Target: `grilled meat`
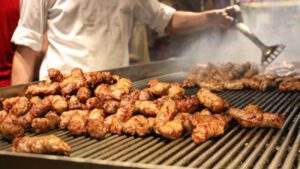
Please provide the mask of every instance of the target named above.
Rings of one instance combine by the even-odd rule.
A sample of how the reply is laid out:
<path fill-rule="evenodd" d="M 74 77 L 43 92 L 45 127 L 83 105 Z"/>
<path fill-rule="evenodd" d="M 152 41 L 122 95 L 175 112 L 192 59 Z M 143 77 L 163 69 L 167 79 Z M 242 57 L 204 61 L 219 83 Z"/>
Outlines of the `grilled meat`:
<path fill-rule="evenodd" d="M 68 110 L 68 103 L 65 97 L 58 95 L 51 95 L 47 97 L 51 103 L 52 110 L 56 111 L 57 113 L 61 113 Z"/>
<path fill-rule="evenodd" d="M 53 82 L 62 82 L 64 78 L 63 74 L 58 70 L 53 68 L 49 68 L 51 69 L 48 69 L 48 76 L 52 83 Z"/>
<path fill-rule="evenodd" d="M 89 111 L 87 110 L 72 110 L 64 112 L 63 112 L 60 117 L 61 119 L 59 126 L 60 129 L 67 129 L 68 126 L 72 117 L 76 114 L 78 114 L 85 118 L 86 119 L 88 119 Z"/>
<path fill-rule="evenodd" d="M 184 98 L 185 91 L 181 86 L 179 83 L 172 83 L 169 89 L 168 90 L 168 96 L 172 99 L 180 99 Z"/>
<path fill-rule="evenodd" d="M 77 91 L 82 87 L 86 86 L 87 84 L 86 80 L 85 79 L 84 75 L 81 69 L 77 68 L 75 68 L 71 70 L 71 75 L 67 77 L 59 84 L 61 88 L 61 94 L 65 96 L 65 95 L 69 95 L 76 94 Z"/>
<path fill-rule="evenodd" d="M 194 97 L 188 97 L 183 99 L 177 100 L 175 100 L 176 104 L 177 111 L 180 112 L 184 112 L 193 113 L 200 107 L 200 103 L 198 99 Z"/>
<path fill-rule="evenodd" d="M 145 116 L 155 117 L 157 114 L 159 110 L 159 107 L 157 102 L 155 101 L 141 101 L 137 100 L 135 103 L 136 111 L 144 115 Z"/>
<path fill-rule="evenodd" d="M 108 100 L 115 100 L 120 101 L 122 96 L 129 94 L 133 85 L 131 81 L 130 80 L 125 78 L 121 78 L 117 83 L 113 85 L 101 84 L 96 88 L 94 92 L 97 97 L 101 100 L 103 101 Z"/>
<path fill-rule="evenodd" d="M 33 85 L 31 85 L 26 89 L 25 94 L 27 96 L 45 96 L 59 94 L 60 90 L 60 86 L 58 82 L 49 83 L 47 82 L 40 82 L 40 83 Z"/>
<path fill-rule="evenodd" d="M 153 132 L 153 123 L 151 123 L 151 120 L 149 121 L 145 116 L 141 115 L 137 115 L 135 116 L 134 116 L 124 123 L 122 129 L 123 127 L 123 132 L 127 134 L 133 135 L 144 136 L 149 134 Z M 151 119 L 155 119 L 153 118 L 152 118 Z"/>
<path fill-rule="evenodd" d="M 78 99 L 81 103 L 86 103 L 86 102 L 91 96 L 91 92 L 89 88 L 85 87 L 81 87 L 81 89 L 80 87 L 76 95 Z"/>
<path fill-rule="evenodd" d="M 1 110 L 0 113 L 0 123 L 5 119 L 8 114 L 6 110 Z"/>
<path fill-rule="evenodd" d="M 92 97 L 90 98 L 86 101 L 86 105 L 87 109 L 91 110 L 96 108 L 101 109 L 102 107 L 102 102 L 96 97 Z"/>
<path fill-rule="evenodd" d="M 16 138 L 13 142 L 12 148 L 12 152 L 32 153 L 54 154 L 70 154 L 72 150 L 70 146 L 61 139 L 54 135 L 50 135 L 48 136 L 44 136 L 26 137 Z"/>
<path fill-rule="evenodd" d="M 168 139 L 174 140 L 182 136 L 184 131 L 184 128 L 181 120 L 175 119 L 174 121 L 174 118 L 178 112 L 177 113 L 176 102 L 173 100 L 165 100 L 160 110 L 155 119 L 155 124 L 154 129 L 156 133 Z"/>
<path fill-rule="evenodd" d="M 160 96 L 167 95 L 168 93 L 168 91 L 171 85 L 169 83 L 161 82 L 157 80 L 152 80 L 148 82 L 149 88 L 149 92 L 155 95 Z"/>
<path fill-rule="evenodd" d="M 42 117 L 44 117 L 46 113 L 50 111 L 51 109 L 51 103 L 48 99 L 45 99 L 41 100 L 37 100 L 37 103 L 32 105 L 32 106 L 28 112 L 26 114 L 19 117 L 15 120 L 15 122 L 17 125 L 21 125 L 23 128 L 27 129 L 31 127 L 32 120 L 35 118 Z"/>
<path fill-rule="evenodd" d="M 244 84 L 243 82 L 239 80 L 234 80 L 236 81 L 232 81 L 222 82 L 224 89 L 229 90 L 240 90 L 244 89 Z"/>
<path fill-rule="evenodd" d="M 290 91 L 300 91 L 300 81 L 283 81 L 285 82 L 281 82 L 278 88 L 279 88 L 279 90 L 283 92 Z"/>
<path fill-rule="evenodd" d="M 249 106 L 243 109 L 231 108 L 227 111 L 227 115 L 228 114 L 238 121 L 240 125 L 247 128 L 256 127 L 266 127 L 281 128 L 283 125 L 285 120 L 285 116 L 280 114 L 266 113 L 261 110 L 261 108 L 257 107 L 256 107 L 252 105 L 250 109 Z"/>
<path fill-rule="evenodd" d="M 14 115 L 18 117 L 23 115 L 28 112 L 31 107 L 31 104 L 29 100 L 25 97 L 16 97 L 12 98 L 6 99 L 3 101 L 3 107 L 6 111 L 7 109 L 9 113 L 10 114 Z"/>
<path fill-rule="evenodd" d="M 223 85 L 217 82 L 211 81 L 202 81 L 198 83 L 197 83 L 201 88 L 205 88 L 211 91 L 215 91 L 220 92 L 224 90 L 224 89 Z"/>
<path fill-rule="evenodd" d="M 57 114 L 57 113 L 53 111 L 49 111 L 45 116 L 45 118 L 37 118 L 33 119 L 33 120 L 31 125 L 36 134 L 37 133 L 44 133 L 53 130 L 58 126 L 60 122 L 60 118 Z"/>
<path fill-rule="evenodd" d="M 16 117 L 12 115 L 7 115 L 4 120 L 0 123 L 0 138 L 5 138 L 9 140 L 13 140 L 14 138 L 23 136 L 24 134 L 24 128 L 22 126 L 15 123 Z"/>
<path fill-rule="evenodd" d="M 99 85 L 103 83 L 108 84 L 113 84 L 117 82 L 120 78 L 119 76 L 115 75 L 114 75 L 110 72 L 91 72 L 84 74 L 84 76 L 89 87 L 93 88 L 98 86 Z"/>
<path fill-rule="evenodd" d="M 91 111 L 89 115 L 88 122 L 86 128 L 87 132 L 91 137 L 99 139 L 103 138 L 109 131 L 109 127 L 104 123 L 105 115 L 103 110 L 99 109 L 95 109 Z"/>
<path fill-rule="evenodd" d="M 79 101 L 79 99 L 75 96 L 71 96 L 68 102 L 69 108 L 69 110 L 83 109 L 81 110 L 87 109 L 87 106 Z"/>
<path fill-rule="evenodd" d="M 231 119 L 231 118 L 225 115 L 217 114 L 206 116 L 208 115 L 202 115 L 198 114 L 192 118 L 192 124 L 197 127 L 195 127 L 192 132 L 192 137 L 193 141 L 197 144 L 201 143 L 209 139 L 210 138 L 218 136 L 223 134 L 225 130 Z"/>
<path fill-rule="evenodd" d="M 200 103 L 209 109 L 213 112 L 216 113 L 220 113 L 228 109 L 229 106 L 222 98 L 211 92 L 207 89 L 201 88 L 197 94 L 198 100 L 199 98 Z"/>
<path fill-rule="evenodd" d="M 120 105 L 120 102 L 113 100 L 107 100 L 109 101 L 104 101 L 103 108 L 106 114 L 116 114 L 118 109 L 119 109 Z"/>

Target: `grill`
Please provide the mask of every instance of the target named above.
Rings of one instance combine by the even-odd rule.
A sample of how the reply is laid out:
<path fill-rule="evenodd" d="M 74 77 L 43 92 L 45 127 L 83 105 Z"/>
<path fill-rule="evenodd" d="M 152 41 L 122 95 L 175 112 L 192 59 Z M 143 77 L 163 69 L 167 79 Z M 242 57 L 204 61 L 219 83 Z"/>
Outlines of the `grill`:
<path fill-rule="evenodd" d="M 30 166 L 30 168 L 130 168 L 220 168 L 254 168 L 258 169 L 267 168 L 300 168 L 300 112 L 299 108 L 300 104 L 300 92 L 281 93 L 277 91 L 260 92 L 260 91 L 245 90 L 243 91 L 226 91 L 218 94 L 235 107 L 241 108 L 250 103 L 258 104 L 263 107 L 265 111 L 271 112 L 275 112 L 288 115 L 284 126 L 281 130 L 273 129 L 263 129 L 259 128 L 247 129 L 241 128 L 237 123 L 233 123 L 227 130 L 224 135 L 207 141 L 199 145 L 194 144 L 189 133 L 183 137 L 174 141 L 169 141 L 158 136 L 136 137 L 132 136 L 107 134 L 104 139 L 98 140 L 83 136 L 79 137 L 73 137 L 66 131 L 53 131 L 45 134 L 54 134 L 68 143 L 73 148 L 73 153 L 68 157 L 53 155 L 25 154 L 19 153 L 12 153 L 8 151 L 11 144 L 4 140 L 0 140 L 0 168 L 24 168 L 24 166 Z M 150 79 L 157 79 L 170 82 L 175 81 L 182 81 L 186 74 L 185 72 L 176 72 L 141 80 L 135 81 L 135 86 L 142 89 Z M 188 95 L 194 94 L 199 90 L 196 88 L 186 90 Z M 28 132 L 27 135 L 34 135 L 34 133 Z"/>

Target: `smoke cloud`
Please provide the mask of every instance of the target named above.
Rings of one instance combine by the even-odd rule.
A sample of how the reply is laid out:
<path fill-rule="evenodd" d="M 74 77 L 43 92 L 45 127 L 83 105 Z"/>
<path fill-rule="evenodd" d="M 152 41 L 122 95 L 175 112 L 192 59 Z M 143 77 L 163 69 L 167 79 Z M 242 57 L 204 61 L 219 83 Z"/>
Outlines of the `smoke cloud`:
<path fill-rule="evenodd" d="M 282 43 L 286 45 L 286 48 L 283 52 L 273 63 L 279 63 L 286 60 L 300 61 L 300 0 L 298 4 L 299 5 L 261 8 L 248 7 L 242 6 L 244 21 L 257 36 L 262 41 L 267 45 L 273 45 Z M 210 62 L 217 63 L 232 62 L 241 63 L 248 61 L 256 63 L 260 63 L 262 53 L 258 47 L 257 47 L 248 39 L 236 29 L 229 30 L 225 35 L 216 29 L 212 29 L 192 35 L 186 38 L 180 48 L 176 47 L 175 55 L 185 57 L 190 57 L 197 58 L 199 63 L 205 63 Z"/>

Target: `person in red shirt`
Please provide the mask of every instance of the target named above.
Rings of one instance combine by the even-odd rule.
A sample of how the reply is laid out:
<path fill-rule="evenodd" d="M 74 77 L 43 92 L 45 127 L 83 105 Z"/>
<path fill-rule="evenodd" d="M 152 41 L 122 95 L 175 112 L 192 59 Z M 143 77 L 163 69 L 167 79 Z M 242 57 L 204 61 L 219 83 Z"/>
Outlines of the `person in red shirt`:
<path fill-rule="evenodd" d="M 11 84 L 11 75 L 12 63 L 14 54 L 13 47 L 11 41 L 12 36 L 17 26 L 20 14 L 19 9 L 19 0 L 0 0 L 1 7 L 0 14 L 0 87 L 2 87 L 7 86 Z"/>

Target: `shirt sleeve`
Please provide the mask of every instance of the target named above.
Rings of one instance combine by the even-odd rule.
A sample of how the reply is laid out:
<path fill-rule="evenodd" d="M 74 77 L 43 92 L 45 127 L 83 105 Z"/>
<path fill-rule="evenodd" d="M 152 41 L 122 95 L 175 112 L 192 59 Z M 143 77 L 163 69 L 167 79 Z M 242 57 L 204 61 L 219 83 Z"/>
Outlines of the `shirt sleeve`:
<path fill-rule="evenodd" d="M 18 45 L 22 45 L 27 46 L 31 48 L 36 51 L 40 51 L 42 49 L 43 43 L 43 36 L 47 29 L 47 6 L 46 1 L 48 0 L 20 0 L 20 17 L 18 23 L 18 25 L 14 33 L 11 41 L 15 44 Z"/>
<path fill-rule="evenodd" d="M 161 35 L 163 35 L 166 33 L 165 31 L 176 10 L 175 9 L 171 7 L 158 2 L 158 0 L 137 0 L 135 5 L 134 16 L 136 19 L 145 24 L 149 25 L 151 29 L 155 30 L 157 32 Z"/>

